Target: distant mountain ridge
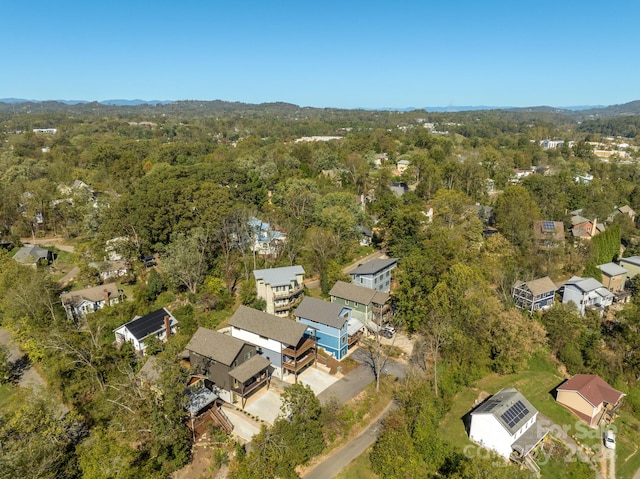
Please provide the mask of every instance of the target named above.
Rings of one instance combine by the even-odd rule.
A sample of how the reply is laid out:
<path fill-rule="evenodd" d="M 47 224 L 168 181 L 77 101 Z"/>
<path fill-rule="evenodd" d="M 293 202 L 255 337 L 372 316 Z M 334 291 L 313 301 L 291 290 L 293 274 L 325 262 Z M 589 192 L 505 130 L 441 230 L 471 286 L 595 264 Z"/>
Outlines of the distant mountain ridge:
<path fill-rule="evenodd" d="M 323 109 L 312 107 L 304 107 L 284 102 L 274 102 L 255 104 L 217 100 L 185 100 L 175 101 L 169 100 L 113 99 L 100 101 L 72 100 L 30 100 L 14 98 L 0 99 L 0 110 L 9 110 L 9 104 L 14 108 L 19 105 L 21 109 L 33 108 L 51 110 L 77 106 L 81 108 L 101 108 L 108 107 L 136 109 L 146 107 L 172 106 L 178 108 L 182 106 L 192 110 L 211 109 L 226 111 L 243 110 L 280 111 L 291 111 L 307 109 Z M 396 108 L 392 107 L 376 108 L 323 108 L 327 110 L 350 110 L 407 112 L 422 110 L 435 113 L 500 110 L 518 112 L 556 113 L 583 118 L 609 117 L 627 115 L 640 115 L 640 99 L 628 103 L 606 106 L 584 106 L 562 107 L 542 106 L 520 107 L 498 106 L 462 106 L 426 107 L 420 108 L 414 107 Z"/>

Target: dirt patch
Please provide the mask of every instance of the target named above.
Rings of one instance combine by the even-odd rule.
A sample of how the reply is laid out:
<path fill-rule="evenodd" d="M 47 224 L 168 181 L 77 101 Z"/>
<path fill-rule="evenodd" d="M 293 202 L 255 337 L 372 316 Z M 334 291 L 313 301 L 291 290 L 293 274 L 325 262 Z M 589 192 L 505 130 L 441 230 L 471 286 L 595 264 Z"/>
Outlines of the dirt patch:
<path fill-rule="evenodd" d="M 196 446 L 191 463 L 170 475 L 172 479 L 190 479 L 213 478 L 217 477 L 218 469 L 214 466 L 213 451 L 210 447 L 204 447 Z"/>

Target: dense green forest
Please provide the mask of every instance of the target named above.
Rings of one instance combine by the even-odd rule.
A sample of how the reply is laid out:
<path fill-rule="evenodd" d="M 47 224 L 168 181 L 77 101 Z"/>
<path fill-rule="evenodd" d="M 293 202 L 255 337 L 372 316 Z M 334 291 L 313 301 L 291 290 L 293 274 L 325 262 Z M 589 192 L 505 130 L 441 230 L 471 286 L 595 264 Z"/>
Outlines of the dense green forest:
<path fill-rule="evenodd" d="M 239 304 L 259 306 L 251 279 L 252 269 L 301 264 L 308 277 L 318 277 L 325 296 L 337 279 L 345 279 L 341 268 L 361 254 L 361 227 L 373 230 L 373 245 L 399 260 L 393 293 L 397 325 L 417 340 L 408 381 L 389 385 L 400 406 L 389 417 L 371 455 L 371 469 L 381 477 L 492 477 L 490 461 L 465 457 L 439 428 L 459 392 L 486 376 L 524 373 L 540 357 L 569 374 L 593 372 L 627 394 L 625 407 L 631 414 L 640 413 L 640 298 L 634 281 L 632 301 L 602 318 L 589 312 L 583 319 L 570 307 L 558 304 L 544 314 L 524 315 L 510 300 L 513 281 L 548 276 L 558 284 L 574 275 L 594 276 L 595 265 L 640 252 L 640 233 L 628 215 L 612 213 L 625 204 L 640 212 L 640 170 L 638 166 L 637 115 L 586 119 L 561 111 L 490 111 L 446 113 L 313 109 L 284 104 L 246 105 L 221 102 L 181 102 L 170 105 L 119 107 L 90 104 L 67 106 L 40 104 L 0 106 L 0 241 L 0 319 L 47 381 L 48 396 L 33 395 L 15 386 L 4 348 L 0 352 L 0 466 L 0 477 L 95 478 L 164 477 L 191 461 L 191 435 L 185 424 L 185 371 L 176 359 L 198 326 L 215 328 L 229 318 Z M 348 430 L 346 411 L 321 407 L 305 388 L 291 388 L 285 401 L 297 414 L 260 431 L 254 450 L 234 449 L 230 477 L 299 477 L 295 467 L 307 463 Z M 129 300 L 97 312 L 79 324 L 67 319 L 59 299 L 67 263 L 81 268 L 73 284 L 64 288 L 97 285 L 101 280 L 88 264 L 105 259 L 108 241 L 120 237 L 118 252 L 135 267 L 122 284 Z M 170 342 L 149 349 L 159 357 L 162 372 L 157 389 L 141 386 L 135 375 L 145 361 L 128 347 L 114 348 L 113 329 L 134 317 L 167 305 L 180 321 L 180 331 Z M 29 269 L 11 259 L 21 240 L 54 236 L 74 245 L 74 253 L 60 251 L 52 265 Z M 256 257 L 241 238 L 247 235 L 247 221 L 252 215 L 286 232 L 287 241 L 274 257 Z M 534 235 L 534 220 L 562 221 L 568 235 L 559 247 L 541 248 Z M 571 237 L 571 212 L 579 209 L 583 217 L 606 223 L 606 231 L 589 242 Z M 617 153 L 604 160 L 596 155 L 594 143 Z M 159 257 L 160 267 L 147 269 L 140 257 Z M 506 468 L 499 477 L 524 477 L 514 468 Z M 398 196 L 389 186 L 404 182 L 408 191 Z M 563 140 L 557 148 L 543 149 L 542 140 Z M 301 449 L 296 427 L 309 432 Z M 396 168 L 401 159 L 410 165 L 401 175 Z M 593 175 L 591 181 L 575 181 L 583 175 Z M 55 134 L 33 132 L 55 127 Z M 516 169 L 530 174 L 516 180 Z M 298 142 L 313 136 L 332 137 Z"/>

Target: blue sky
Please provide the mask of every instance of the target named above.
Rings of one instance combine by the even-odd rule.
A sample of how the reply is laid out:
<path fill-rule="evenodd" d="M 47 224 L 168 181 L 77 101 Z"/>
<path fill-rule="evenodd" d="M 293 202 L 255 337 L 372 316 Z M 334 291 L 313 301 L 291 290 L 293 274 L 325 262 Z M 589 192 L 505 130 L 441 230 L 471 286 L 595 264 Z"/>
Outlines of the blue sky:
<path fill-rule="evenodd" d="M 314 2 L 307 1 L 177 0 L 41 1 L 0 0 L 0 98 L 67 99 L 225 100 L 252 103 L 283 101 L 303 106 L 351 108 L 450 106 L 560 106 L 617 104 L 640 99 L 640 63 L 637 59 L 640 2 L 615 0 L 604 2 L 567 0 L 526 2 L 517 0 L 403 1 L 353 0 Z"/>

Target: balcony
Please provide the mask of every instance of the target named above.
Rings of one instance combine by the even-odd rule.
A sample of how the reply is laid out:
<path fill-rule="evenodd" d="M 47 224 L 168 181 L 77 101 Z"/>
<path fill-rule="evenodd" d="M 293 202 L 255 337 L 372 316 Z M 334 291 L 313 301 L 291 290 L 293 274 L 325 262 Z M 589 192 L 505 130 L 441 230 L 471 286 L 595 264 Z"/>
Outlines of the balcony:
<path fill-rule="evenodd" d="M 301 371 L 305 367 L 310 364 L 315 360 L 315 352 L 311 352 L 301 358 L 299 358 L 295 361 L 289 360 L 282 363 L 283 368 L 293 373 L 297 373 Z"/>
<path fill-rule="evenodd" d="M 315 342 L 312 338 L 304 337 L 299 344 L 295 347 L 289 347 L 285 348 L 282 352 L 283 356 L 287 356 L 293 358 L 299 357 L 300 356 L 307 351 L 315 347 Z"/>
<path fill-rule="evenodd" d="M 348 336 L 348 347 L 352 347 L 354 345 L 361 339 L 363 335 L 363 331 L 358 331 L 356 334 Z"/>
<path fill-rule="evenodd" d="M 257 377 L 254 381 L 248 384 L 239 384 L 238 386 L 230 388 L 232 391 L 240 395 L 244 398 L 248 396 L 253 392 L 261 387 L 267 380 L 268 376 L 265 371 L 261 376 Z"/>
<path fill-rule="evenodd" d="M 273 291 L 273 296 L 274 300 L 279 299 L 283 299 L 290 298 L 297 295 L 301 294 L 304 290 L 304 285 L 298 285 L 289 288 L 285 291 Z"/>
<path fill-rule="evenodd" d="M 302 296 L 300 294 L 300 296 L 293 298 L 289 301 L 283 302 L 277 303 L 279 304 L 274 303 L 274 312 L 284 312 L 289 311 L 299 304 L 302 300 Z"/>

